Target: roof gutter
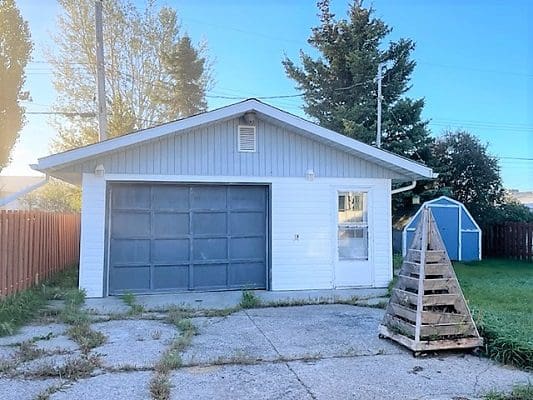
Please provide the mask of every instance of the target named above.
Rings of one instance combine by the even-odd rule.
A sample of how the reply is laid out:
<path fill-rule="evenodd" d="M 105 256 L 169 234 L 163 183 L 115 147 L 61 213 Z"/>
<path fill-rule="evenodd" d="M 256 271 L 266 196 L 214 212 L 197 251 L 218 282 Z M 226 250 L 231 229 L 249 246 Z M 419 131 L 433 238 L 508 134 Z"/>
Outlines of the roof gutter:
<path fill-rule="evenodd" d="M 417 182 L 418 181 L 414 180 L 409 185 L 392 190 L 391 191 L 391 195 L 392 195 L 410 190 L 414 189 L 416 186 Z"/>
<path fill-rule="evenodd" d="M 46 174 L 45 179 L 32 185 L 28 186 L 25 188 L 13 194 L 6 197 L 0 199 L 0 207 L 2 207 L 10 203 L 18 198 L 31 192 L 46 184 L 49 180 L 49 178 L 48 174 Z"/>

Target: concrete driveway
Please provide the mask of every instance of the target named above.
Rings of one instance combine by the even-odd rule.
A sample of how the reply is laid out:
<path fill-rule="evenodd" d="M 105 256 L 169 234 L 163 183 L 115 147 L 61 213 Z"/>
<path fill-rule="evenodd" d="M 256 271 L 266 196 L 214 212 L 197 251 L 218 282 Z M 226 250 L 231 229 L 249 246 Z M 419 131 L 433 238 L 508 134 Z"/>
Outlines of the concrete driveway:
<path fill-rule="evenodd" d="M 409 351 L 377 336 L 376 331 L 384 310 L 350 305 L 314 305 L 307 306 L 251 309 L 240 311 L 224 317 L 198 317 L 190 319 L 198 330 L 191 342 L 181 353 L 181 366 L 168 374 L 171 384 L 170 399 L 372 399 L 479 399 L 490 390 L 509 391 L 513 385 L 533 381 L 533 375 L 476 356 L 450 353 L 414 359 Z M 47 398 L 54 399 L 91 399 L 98 398 L 129 399 L 148 399 L 152 397 L 149 387 L 155 364 L 178 333 L 175 327 L 164 322 L 165 312 L 143 314 L 135 319 L 122 319 L 116 316 L 112 320 L 92 323 L 92 328 L 106 334 L 107 342 L 93 349 L 89 355 L 99 360 L 98 366 L 83 378 L 66 380 L 59 376 L 48 377 L 31 372 L 63 365 L 80 356 L 77 347 L 64 333 L 66 326 L 59 324 L 26 327 L 19 335 L 0 339 L 0 357 L 4 359 L 0 384 L 1 399 Z M 36 348 L 47 348 L 38 358 L 13 364 L 11 369 L 5 367 L 21 353 L 16 344 L 31 339 Z"/>

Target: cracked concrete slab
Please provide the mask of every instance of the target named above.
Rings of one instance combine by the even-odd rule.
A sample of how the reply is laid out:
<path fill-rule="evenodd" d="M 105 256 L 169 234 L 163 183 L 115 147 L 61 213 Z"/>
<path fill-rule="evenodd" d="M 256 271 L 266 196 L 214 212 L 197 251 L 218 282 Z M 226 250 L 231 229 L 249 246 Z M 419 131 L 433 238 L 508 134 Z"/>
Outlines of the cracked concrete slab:
<path fill-rule="evenodd" d="M 115 400 L 144 400 L 150 398 L 149 383 L 151 373 L 144 371 L 136 371 L 138 372 L 118 373 L 108 373 L 77 381 L 50 396 L 50 400 L 69 400 L 73 399 L 82 400 L 87 400 L 111 398 Z"/>
<path fill-rule="evenodd" d="M 219 363 L 225 363 L 234 360 L 248 361 L 253 360 L 275 360 L 278 355 L 269 343 L 244 312 L 239 312 L 227 317 L 201 318 L 195 318 L 191 320 L 198 330 L 198 335 L 194 336 L 190 345 L 182 355 L 183 365 L 189 365 Z"/>
<path fill-rule="evenodd" d="M 107 336 L 107 341 L 101 346 L 91 352 L 100 356 L 102 363 L 105 367 L 113 367 L 118 368 L 122 366 L 131 366 L 139 368 L 143 368 L 152 367 L 160 358 L 162 354 L 171 342 L 179 332 L 176 328 L 169 324 L 153 320 L 115 320 L 111 321 L 92 324 L 93 329 L 101 332 Z"/>
<path fill-rule="evenodd" d="M 64 333 L 68 327 L 64 324 L 52 323 L 53 324 L 39 325 L 29 325 L 22 328 L 16 334 L 9 336 L 4 337 L 0 337 L 0 346 L 11 345 L 17 344 L 26 341 L 32 341 L 37 340 L 44 337 L 51 336 L 57 336 Z"/>
<path fill-rule="evenodd" d="M 375 356 L 317 360 L 312 362 L 290 362 L 289 364 L 302 381 L 318 399 L 359 399 L 363 400 L 380 399 L 386 400 L 409 399 L 436 399 L 471 398 L 480 397 L 491 390 L 506 391 L 510 390 L 514 384 L 525 383 L 532 379 L 532 375 L 520 370 L 499 365 L 489 360 L 473 356 L 451 355 L 444 357 L 413 358 L 408 352 L 404 354 L 381 355 Z"/>
<path fill-rule="evenodd" d="M 261 400 L 272 399 L 303 400 L 312 398 L 296 377 L 284 363 L 265 363 L 267 364 L 251 365 L 214 366 L 183 368 L 172 373 L 171 378 L 172 387 L 171 392 L 171 399 L 175 400 L 196 399 L 208 400 L 231 399 L 248 399 Z"/>
<path fill-rule="evenodd" d="M 390 341 L 380 340 L 377 336 L 377 328 L 383 316 L 383 311 L 379 309 L 346 305 L 320 305 L 309 306 L 278 308 L 250 309 L 246 311 L 255 324 L 266 336 L 284 358 L 330 357 L 337 356 L 383 354 L 397 354 L 403 351 L 400 347 Z"/>
<path fill-rule="evenodd" d="M 68 337 L 63 335 L 55 337 L 45 340 L 39 340 L 34 343 L 37 348 L 47 352 L 62 351 L 74 351 L 79 349 L 79 347 L 76 342 L 75 342 Z"/>
<path fill-rule="evenodd" d="M 0 379 L 0 391 L 2 400 L 10 400 L 33 399 L 43 392 L 47 389 L 60 383 L 59 379 L 38 380 L 20 379 L 9 379 Z"/>

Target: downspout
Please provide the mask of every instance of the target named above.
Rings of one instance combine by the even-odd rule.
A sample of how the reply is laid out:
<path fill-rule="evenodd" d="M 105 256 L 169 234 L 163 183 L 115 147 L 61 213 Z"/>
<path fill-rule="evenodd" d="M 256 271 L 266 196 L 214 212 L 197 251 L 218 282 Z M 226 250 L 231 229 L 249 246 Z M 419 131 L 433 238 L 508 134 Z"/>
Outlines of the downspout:
<path fill-rule="evenodd" d="M 2 207 L 6 205 L 20 197 L 29 193 L 34 190 L 35 190 L 44 185 L 49 181 L 49 178 L 48 173 L 45 177 L 45 179 L 41 181 L 27 187 L 13 194 L 6 197 L 0 199 L 0 207 Z"/>
<path fill-rule="evenodd" d="M 414 189 L 416 186 L 417 182 L 418 181 L 414 180 L 408 186 L 402 187 L 392 190 L 391 191 L 391 195 L 392 195 L 410 190 Z"/>

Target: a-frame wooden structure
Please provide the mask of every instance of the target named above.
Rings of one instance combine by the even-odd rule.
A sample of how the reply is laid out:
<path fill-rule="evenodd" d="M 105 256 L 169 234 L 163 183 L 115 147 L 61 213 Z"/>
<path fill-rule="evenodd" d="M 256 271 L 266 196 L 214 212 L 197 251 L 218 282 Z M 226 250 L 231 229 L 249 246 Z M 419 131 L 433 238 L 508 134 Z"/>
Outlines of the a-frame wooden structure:
<path fill-rule="evenodd" d="M 425 207 L 411 244 L 399 273 L 399 278 L 392 292 L 383 321 L 379 328 L 380 337 L 387 337 L 411 349 L 415 354 L 426 351 L 468 348 L 474 348 L 482 345 L 483 341 L 478 332 L 466 303 L 461 289 L 430 209 Z"/>

